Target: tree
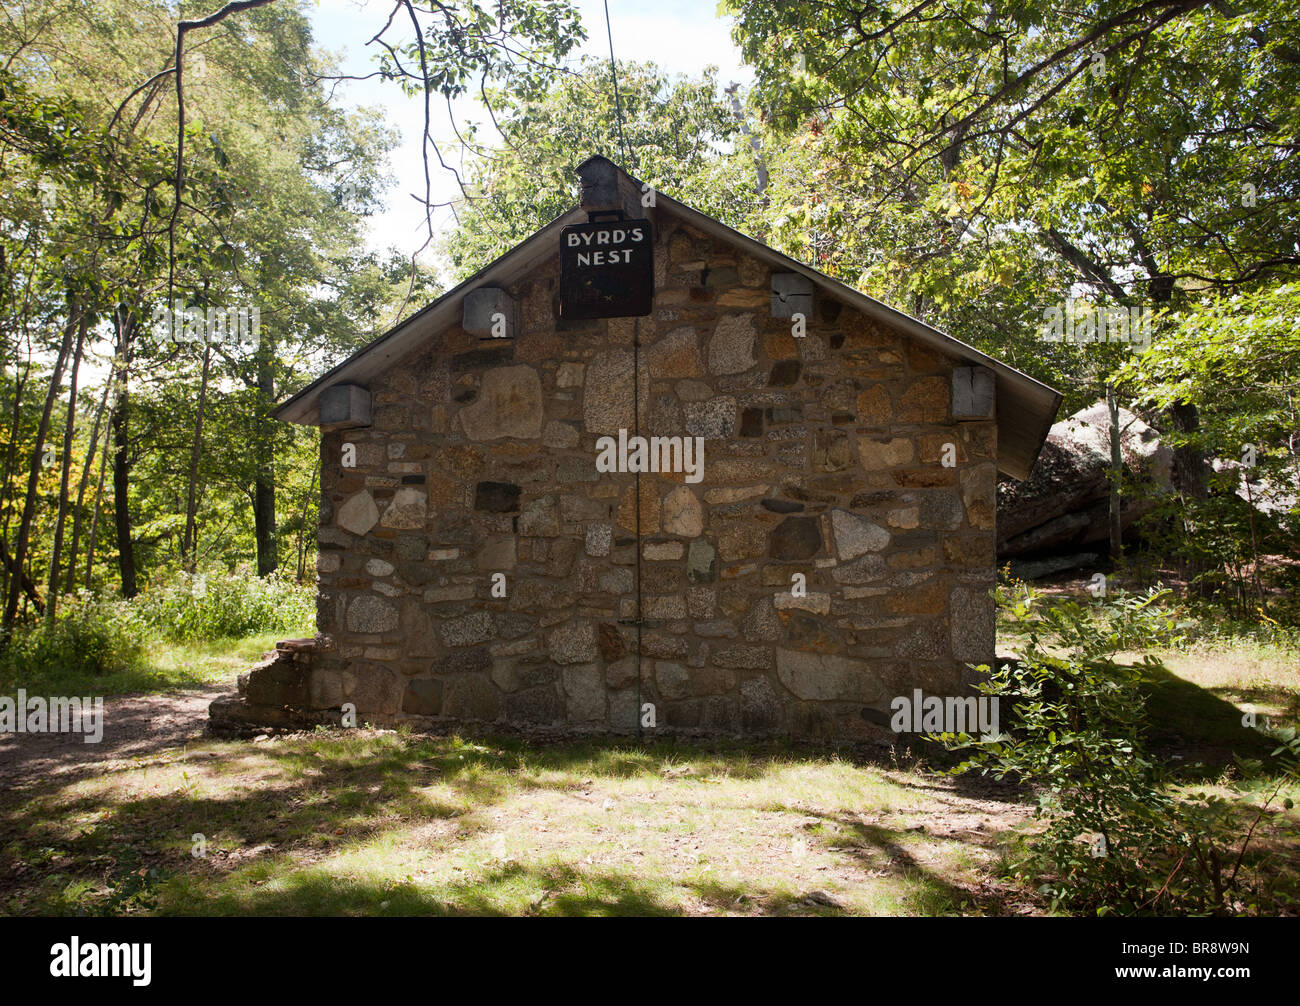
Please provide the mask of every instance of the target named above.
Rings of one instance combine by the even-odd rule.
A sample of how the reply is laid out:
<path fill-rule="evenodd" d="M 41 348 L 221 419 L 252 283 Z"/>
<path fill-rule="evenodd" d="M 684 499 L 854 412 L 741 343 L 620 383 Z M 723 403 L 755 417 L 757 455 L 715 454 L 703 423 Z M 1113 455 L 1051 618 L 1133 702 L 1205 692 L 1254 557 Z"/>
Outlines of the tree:
<path fill-rule="evenodd" d="M 718 88 L 715 67 L 708 67 L 698 79 L 671 78 L 652 63 L 619 63 L 617 73 L 624 123 L 620 132 L 610 65 L 590 58 L 544 93 L 515 98 L 503 93 L 491 96 L 502 109 L 496 120 L 503 142 L 491 150 L 478 146 L 479 131 L 469 126 L 463 132 L 467 147 L 474 155 L 468 170 L 468 194 L 458 214 L 459 225 L 446 244 L 457 277 L 468 276 L 569 209 L 576 201 L 576 166 L 596 152 L 621 162 L 650 188 L 674 193 L 728 222 L 740 224 L 755 202 L 753 185 L 734 182 L 737 166 L 723 158 L 738 132 L 738 123 Z"/>
<path fill-rule="evenodd" d="M 1199 560 L 1199 566 L 1217 575 L 1226 570 L 1234 579 L 1233 591 L 1245 617 L 1269 607 L 1259 566 L 1265 554 L 1300 555 L 1300 333 L 1295 322 L 1300 313 L 1300 284 L 1290 283 L 1225 298 L 1206 292 L 1195 310 L 1188 310 L 1148 352 L 1130 361 L 1118 374 L 1126 391 L 1159 409 L 1183 401 L 1196 408 L 1200 421 L 1195 431 L 1173 436 L 1187 439 L 1197 452 L 1216 461 L 1205 500 L 1183 499 L 1173 527 L 1183 547 Z"/>
<path fill-rule="evenodd" d="M 1295 12 L 1269 3 L 1104 2 L 1076 15 L 1037 1 L 996 16 L 977 3 L 765 3 L 731 0 L 736 38 L 758 71 L 757 100 L 786 144 L 812 133 L 819 157 L 813 183 L 830 206 L 830 229 L 869 285 L 910 293 L 909 308 L 930 313 L 961 337 L 964 302 L 988 280 L 1011 286 L 1026 278 L 1039 311 L 1074 292 L 1117 305 L 1146 304 L 1177 314 L 1197 289 L 1232 291 L 1295 273 L 1299 160 L 1294 155 L 1300 130 Z M 1196 494 L 1204 474 L 1202 458 L 1187 444 L 1178 452 L 1179 481 Z M 1190 433 L 1198 422 L 1194 405 L 1174 401 L 1168 409 L 1177 428 Z M 1087 368 L 1094 397 L 1118 358 Z M 858 242 L 853 223 L 873 233 Z M 1027 312 L 1011 315 L 1016 327 Z"/>

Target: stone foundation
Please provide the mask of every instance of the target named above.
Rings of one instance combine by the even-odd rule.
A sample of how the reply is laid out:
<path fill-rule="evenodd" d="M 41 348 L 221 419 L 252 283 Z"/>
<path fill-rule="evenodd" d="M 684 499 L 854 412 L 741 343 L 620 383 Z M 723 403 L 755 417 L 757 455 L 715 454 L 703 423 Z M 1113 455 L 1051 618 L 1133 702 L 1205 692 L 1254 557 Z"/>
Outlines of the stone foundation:
<path fill-rule="evenodd" d="M 313 710 L 309 708 L 310 680 L 315 657 L 329 645 L 318 639 L 293 639 L 277 642 L 275 650 L 263 654 L 262 659 L 249 671 L 237 676 L 237 692 L 217 698 L 209 706 L 209 731 L 215 734 L 241 736 L 260 732 L 266 728 L 301 729 L 322 725 L 341 725 L 342 717 L 340 710 Z"/>

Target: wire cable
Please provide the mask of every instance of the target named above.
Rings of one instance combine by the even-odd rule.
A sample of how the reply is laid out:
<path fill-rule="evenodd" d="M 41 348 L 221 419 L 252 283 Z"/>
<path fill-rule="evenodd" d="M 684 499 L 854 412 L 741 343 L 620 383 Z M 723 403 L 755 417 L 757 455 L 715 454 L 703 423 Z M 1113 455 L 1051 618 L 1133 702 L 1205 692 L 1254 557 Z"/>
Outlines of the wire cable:
<path fill-rule="evenodd" d="M 627 146 L 624 138 L 620 91 L 618 86 L 617 73 L 610 23 L 608 0 L 604 0 L 604 7 L 609 47 L 611 70 L 616 108 L 616 122 L 620 149 L 623 159 L 623 166 L 626 171 L 630 166 L 629 156 Z"/>

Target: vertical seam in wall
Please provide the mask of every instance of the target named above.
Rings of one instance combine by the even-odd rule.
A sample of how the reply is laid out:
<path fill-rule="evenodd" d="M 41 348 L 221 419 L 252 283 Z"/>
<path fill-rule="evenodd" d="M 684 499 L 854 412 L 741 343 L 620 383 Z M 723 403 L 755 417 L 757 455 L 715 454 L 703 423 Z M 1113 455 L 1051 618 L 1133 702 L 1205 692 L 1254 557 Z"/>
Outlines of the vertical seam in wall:
<path fill-rule="evenodd" d="M 634 712 L 638 739 L 642 739 L 642 588 L 641 565 L 642 561 L 640 488 L 641 466 L 638 466 L 634 474 L 634 504 L 635 546 L 636 550 L 635 567 L 637 698 Z M 633 345 L 634 436 L 639 438 L 639 318 L 634 318 Z"/>

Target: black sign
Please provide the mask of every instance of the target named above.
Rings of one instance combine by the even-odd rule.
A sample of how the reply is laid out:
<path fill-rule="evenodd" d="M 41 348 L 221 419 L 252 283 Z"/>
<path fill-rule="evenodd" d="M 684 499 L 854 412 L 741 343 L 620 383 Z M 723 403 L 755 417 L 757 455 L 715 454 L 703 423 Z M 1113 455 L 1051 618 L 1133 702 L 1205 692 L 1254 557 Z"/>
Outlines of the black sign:
<path fill-rule="evenodd" d="M 561 231 L 559 314 L 561 319 L 584 319 L 643 316 L 651 314 L 654 282 L 653 241 L 649 221 L 639 220 L 606 221 L 571 225 Z"/>

